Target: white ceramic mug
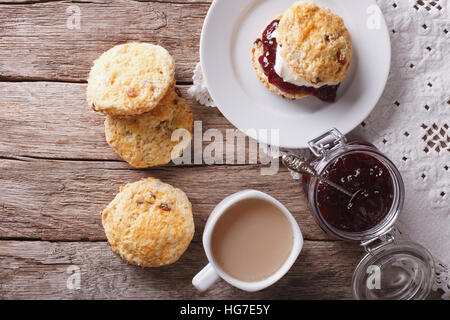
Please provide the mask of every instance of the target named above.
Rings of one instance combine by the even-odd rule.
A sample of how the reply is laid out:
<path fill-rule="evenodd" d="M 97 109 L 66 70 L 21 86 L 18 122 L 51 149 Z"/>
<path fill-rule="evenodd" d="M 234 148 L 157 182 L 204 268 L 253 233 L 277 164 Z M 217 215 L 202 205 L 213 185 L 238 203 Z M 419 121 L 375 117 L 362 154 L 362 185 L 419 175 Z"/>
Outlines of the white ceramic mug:
<path fill-rule="evenodd" d="M 272 285 L 277 282 L 287 273 L 294 263 L 302 250 L 303 244 L 303 237 L 300 229 L 295 219 L 285 206 L 281 204 L 278 200 L 262 192 L 254 190 L 245 190 L 230 196 L 223 200 L 212 212 L 206 224 L 203 236 L 203 243 L 206 254 L 209 261 L 208 265 L 193 278 L 192 283 L 199 291 L 204 291 L 211 287 L 220 277 L 233 286 L 242 290 L 250 292 L 260 291 Z M 211 249 L 211 239 L 214 228 L 221 216 L 233 205 L 247 199 L 260 199 L 268 201 L 278 207 L 285 215 L 288 219 L 292 228 L 294 239 L 292 250 L 288 258 L 282 267 L 273 275 L 263 280 L 256 282 L 246 282 L 238 280 L 225 273 L 215 261 Z"/>

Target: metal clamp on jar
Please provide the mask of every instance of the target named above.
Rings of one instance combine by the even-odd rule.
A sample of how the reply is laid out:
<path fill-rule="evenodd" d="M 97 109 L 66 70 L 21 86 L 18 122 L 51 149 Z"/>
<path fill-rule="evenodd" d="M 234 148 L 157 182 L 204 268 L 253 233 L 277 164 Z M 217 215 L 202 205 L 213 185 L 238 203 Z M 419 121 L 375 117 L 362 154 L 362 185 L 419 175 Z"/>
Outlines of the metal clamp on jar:
<path fill-rule="evenodd" d="M 356 299 L 365 300 L 391 299 L 396 300 L 425 299 L 430 293 L 434 277 L 434 261 L 428 250 L 416 243 L 399 240 L 397 232 L 394 226 L 403 207 L 405 196 L 404 184 L 400 173 L 394 164 L 373 145 L 365 142 L 349 142 L 336 128 L 308 143 L 314 156 L 309 163 L 293 155 L 283 155 L 283 163 L 289 168 L 302 174 L 303 186 L 316 221 L 325 232 L 341 240 L 360 242 L 367 253 L 355 270 L 352 282 L 353 294 Z"/>

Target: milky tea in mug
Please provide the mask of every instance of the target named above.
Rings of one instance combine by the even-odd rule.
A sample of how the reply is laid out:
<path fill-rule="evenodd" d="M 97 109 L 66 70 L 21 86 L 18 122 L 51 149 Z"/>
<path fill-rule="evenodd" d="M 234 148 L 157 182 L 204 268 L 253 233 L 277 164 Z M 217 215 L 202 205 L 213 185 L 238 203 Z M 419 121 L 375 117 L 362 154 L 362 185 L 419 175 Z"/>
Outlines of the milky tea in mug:
<path fill-rule="evenodd" d="M 217 265 L 228 275 L 238 280 L 246 282 L 257 282 L 268 278 L 274 274 L 285 264 L 293 249 L 294 237 L 291 223 L 281 209 L 272 203 L 262 199 L 250 198 L 238 202 L 227 209 L 217 222 L 212 233 L 211 248 L 212 254 Z"/>

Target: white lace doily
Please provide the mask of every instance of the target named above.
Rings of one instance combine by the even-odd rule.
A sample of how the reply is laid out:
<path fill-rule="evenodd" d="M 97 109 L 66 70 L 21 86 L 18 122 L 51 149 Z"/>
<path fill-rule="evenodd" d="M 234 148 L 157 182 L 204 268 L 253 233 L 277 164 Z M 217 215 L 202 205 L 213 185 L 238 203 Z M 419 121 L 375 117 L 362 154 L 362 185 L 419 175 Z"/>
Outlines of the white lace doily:
<path fill-rule="evenodd" d="M 442 289 L 444 293 L 443 298 L 450 299 L 450 277 L 447 266 L 450 265 L 450 25 L 450 10 L 447 0 L 377 0 L 386 20 L 391 34 L 392 50 L 392 64 L 390 76 L 384 93 L 372 114 L 352 133 L 374 144 L 398 166 L 404 177 L 406 188 L 406 196 L 405 207 L 399 222 L 401 229 L 413 240 L 422 244 L 432 252 L 437 261 L 437 274 L 434 289 Z M 197 65 L 194 74 L 194 85 L 188 92 L 201 103 L 208 106 L 214 106 L 203 79 L 200 65 Z M 269 155 L 280 156 L 279 150 L 265 147 Z M 304 154 L 306 150 L 289 150 L 299 154 Z"/>

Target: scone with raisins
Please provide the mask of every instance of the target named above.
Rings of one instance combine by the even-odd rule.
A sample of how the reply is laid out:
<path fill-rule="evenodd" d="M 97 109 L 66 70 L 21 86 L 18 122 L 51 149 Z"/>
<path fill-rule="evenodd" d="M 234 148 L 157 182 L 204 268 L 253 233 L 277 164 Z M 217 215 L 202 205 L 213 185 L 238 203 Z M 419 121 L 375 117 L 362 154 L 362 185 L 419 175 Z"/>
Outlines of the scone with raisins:
<path fill-rule="evenodd" d="M 117 117 L 107 116 L 105 122 L 105 134 L 107 142 L 115 152 L 131 165 L 137 168 L 144 168 L 167 164 L 171 161 L 179 157 L 192 139 L 193 129 L 193 116 L 189 104 L 171 88 L 161 102 L 151 111 L 141 115 L 123 118 Z"/>
<path fill-rule="evenodd" d="M 190 201 L 183 191 L 152 177 L 122 187 L 120 192 L 102 213 L 102 222 L 107 238 L 112 250 L 120 255 L 128 263 L 142 267 L 159 267 L 176 262 L 187 249 L 193 237 L 195 229 Z"/>
<path fill-rule="evenodd" d="M 160 46 L 147 43 L 126 43 L 112 48 L 104 53 L 95 61 L 88 78 L 87 97 L 88 104 L 92 110 L 111 116 L 132 116 L 142 114 L 153 110 L 163 98 L 174 83 L 175 64 L 174 60 L 167 50 Z"/>

